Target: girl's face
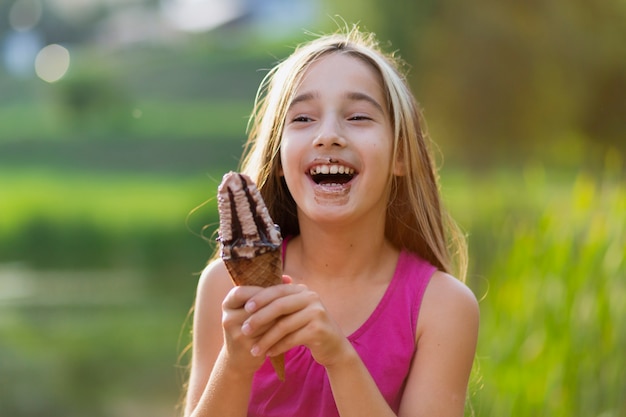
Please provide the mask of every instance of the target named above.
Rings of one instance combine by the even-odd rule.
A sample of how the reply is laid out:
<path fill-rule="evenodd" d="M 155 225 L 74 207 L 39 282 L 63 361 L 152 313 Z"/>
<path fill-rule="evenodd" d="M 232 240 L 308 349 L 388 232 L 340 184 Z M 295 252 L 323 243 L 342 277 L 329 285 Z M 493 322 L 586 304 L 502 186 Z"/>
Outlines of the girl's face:
<path fill-rule="evenodd" d="M 393 132 L 380 79 L 373 68 L 360 59 L 346 54 L 331 53 L 322 57 L 308 68 L 287 112 L 281 146 L 282 174 L 297 205 L 300 220 L 308 218 L 318 222 L 355 221 L 366 216 L 375 216 L 370 220 L 379 219 L 385 214 L 388 197 L 387 183 L 391 172 Z"/>

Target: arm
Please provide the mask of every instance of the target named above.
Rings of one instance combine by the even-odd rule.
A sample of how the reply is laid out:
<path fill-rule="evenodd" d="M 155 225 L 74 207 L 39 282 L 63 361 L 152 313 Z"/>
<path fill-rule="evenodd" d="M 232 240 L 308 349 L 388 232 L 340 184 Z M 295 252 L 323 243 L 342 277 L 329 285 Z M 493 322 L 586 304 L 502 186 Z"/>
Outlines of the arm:
<path fill-rule="evenodd" d="M 467 386 L 474 358 L 478 335 L 479 319 L 478 304 L 474 295 L 463 283 L 444 273 L 436 272 L 428 286 L 422 303 L 417 330 L 417 350 L 407 382 L 399 413 L 401 417 L 423 417 L 427 416 L 450 417 L 462 417 L 464 413 Z"/>
<path fill-rule="evenodd" d="M 478 334 L 479 314 L 478 306 L 475 296 L 466 286 L 456 279 L 444 273 L 437 272 L 428 287 L 422 304 L 417 331 L 417 351 L 409 375 L 398 415 L 402 417 L 462 417 L 464 413 L 467 386 L 474 358 Z M 346 340 L 346 346 L 340 352 L 335 361 L 327 363 L 326 367 L 338 408 L 342 417 L 370 415 L 380 416 L 394 416 L 368 371 L 358 355 Z"/>
<path fill-rule="evenodd" d="M 345 417 L 360 417 L 364 416 L 391 417 L 396 416 L 385 400 L 368 370 L 357 353 L 346 339 L 349 349 L 346 350 L 344 357 L 334 363 L 326 366 L 327 372 L 335 400 L 340 416 Z"/>
<path fill-rule="evenodd" d="M 203 272 L 199 281 L 195 305 L 193 328 L 193 355 L 184 416 L 246 416 L 251 383 L 254 371 L 237 366 L 237 357 L 233 357 L 232 352 L 228 352 L 224 344 L 226 331 L 234 332 L 232 336 L 236 338 L 240 328 L 247 315 L 242 307 L 247 297 L 257 291 L 253 287 L 233 289 L 233 285 L 221 260 L 217 260 L 208 266 Z M 250 359 L 248 346 L 244 354 Z"/>

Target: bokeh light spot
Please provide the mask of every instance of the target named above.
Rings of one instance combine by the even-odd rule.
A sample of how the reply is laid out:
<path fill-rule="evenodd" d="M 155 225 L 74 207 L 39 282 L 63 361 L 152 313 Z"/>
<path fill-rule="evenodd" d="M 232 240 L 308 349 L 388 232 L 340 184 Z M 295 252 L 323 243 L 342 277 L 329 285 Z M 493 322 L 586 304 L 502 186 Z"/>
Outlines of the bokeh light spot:
<path fill-rule="evenodd" d="M 17 0 L 10 9 L 9 14 L 9 23 L 12 28 L 17 31 L 25 31 L 29 30 L 38 24 L 42 15 L 42 3 L 38 0 Z"/>
<path fill-rule="evenodd" d="M 164 15 L 175 27 L 181 30 L 193 32 L 200 32 L 213 29 L 242 16 L 245 12 L 244 2 L 240 0 L 163 0 L 161 4 L 161 8 Z"/>
<path fill-rule="evenodd" d="M 14 76 L 21 77 L 28 77 L 32 75 L 34 71 L 34 63 L 36 55 L 44 45 L 42 37 L 39 33 L 34 30 L 28 31 L 11 31 L 5 36 L 4 41 L 0 46 L 0 52 L 2 55 L 2 59 L 8 73 Z"/>
<path fill-rule="evenodd" d="M 35 70 L 37 75 L 43 80 L 50 83 L 55 82 L 62 78 L 70 67 L 70 52 L 64 47 L 57 44 L 52 44 L 43 48 L 37 55 L 35 62 Z"/>

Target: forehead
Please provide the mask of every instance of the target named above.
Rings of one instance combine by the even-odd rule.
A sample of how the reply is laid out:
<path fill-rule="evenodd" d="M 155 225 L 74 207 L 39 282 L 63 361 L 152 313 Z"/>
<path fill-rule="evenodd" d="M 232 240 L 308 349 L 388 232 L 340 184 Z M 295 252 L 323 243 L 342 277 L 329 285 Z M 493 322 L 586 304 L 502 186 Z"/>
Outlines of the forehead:
<path fill-rule="evenodd" d="M 303 93 L 314 92 L 318 93 L 322 92 L 335 93 L 349 91 L 366 93 L 379 101 L 381 105 L 386 103 L 381 77 L 375 67 L 364 59 L 352 54 L 343 52 L 333 52 L 321 56 L 314 61 L 305 69 L 302 79 L 295 92 L 296 96 Z"/>

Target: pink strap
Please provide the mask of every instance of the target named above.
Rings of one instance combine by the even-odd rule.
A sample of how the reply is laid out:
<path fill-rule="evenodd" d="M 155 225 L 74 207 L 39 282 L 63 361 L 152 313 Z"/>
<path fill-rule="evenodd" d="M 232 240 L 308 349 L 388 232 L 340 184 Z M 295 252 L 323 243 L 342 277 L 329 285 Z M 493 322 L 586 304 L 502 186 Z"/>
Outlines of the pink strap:
<path fill-rule="evenodd" d="M 286 236 L 283 240 L 282 245 L 281 252 L 283 267 L 285 262 L 287 245 L 289 240 L 290 240 L 291 236 Z"/>

